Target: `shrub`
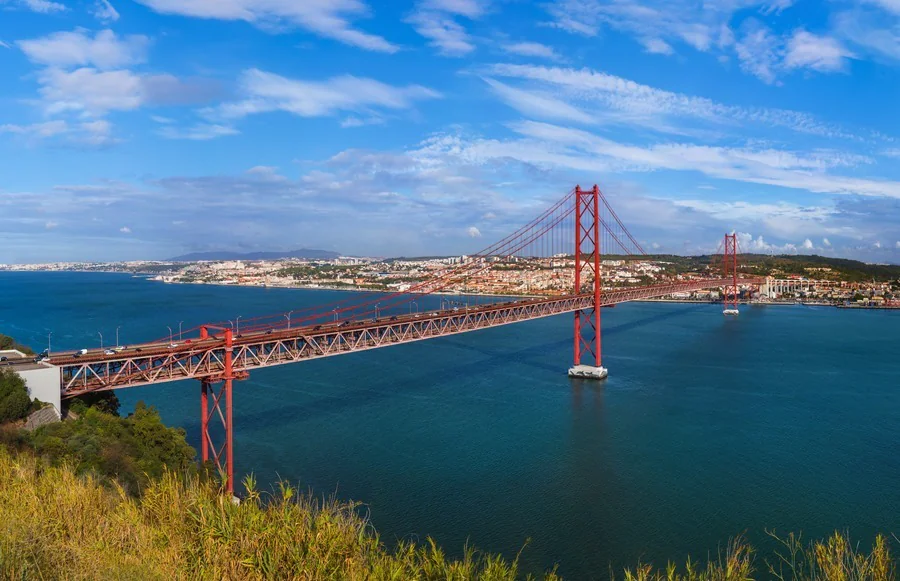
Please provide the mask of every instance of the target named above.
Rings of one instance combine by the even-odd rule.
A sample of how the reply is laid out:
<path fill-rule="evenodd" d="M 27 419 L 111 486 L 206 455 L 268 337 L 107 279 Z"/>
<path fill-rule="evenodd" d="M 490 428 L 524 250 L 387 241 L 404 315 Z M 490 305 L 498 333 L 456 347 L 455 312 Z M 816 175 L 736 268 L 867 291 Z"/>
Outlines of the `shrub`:
<path fill-rule="evenodd" d="M 9 370 L 0 370 L 0 423 L 3 423 L 20 420 L 26 417 L 31 409 L 31 401 L 27 393 L 27 389 L 24 381 L 16 372 Z"/>
<path fill-rule="evenodd" d="M 78 420 L 45 425 L 34 432 L 32 441 L 35 451 L 57 465 L 68 461 L 80 472 L 90 472 L 117 479 L 130 494 L 139 494 L 151 479 L 161 477 L 166 469 L 178 472 L 192 472 L 197 470 L 194 462 L 195 450 L 186 442 L 184 430 L 166 427 L 155 409 L 139 401 L 134 413 L 125 418 L 118 417 L 95 408 L 84 408 Z"/>

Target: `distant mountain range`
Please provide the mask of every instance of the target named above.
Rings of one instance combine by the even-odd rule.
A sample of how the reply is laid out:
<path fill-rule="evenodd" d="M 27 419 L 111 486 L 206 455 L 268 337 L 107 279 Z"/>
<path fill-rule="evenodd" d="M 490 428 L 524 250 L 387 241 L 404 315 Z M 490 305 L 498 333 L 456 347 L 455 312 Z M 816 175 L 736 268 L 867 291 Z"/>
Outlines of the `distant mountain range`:
<path fill-rule="evenodd" d="M 338 252 L 315 249 L 300 249 L 292 251 L 254 252 L 246 253 L 223 251 L 197 252 L 183 255 L 168 259 L 168 260 L 176 262 L 217 261 L 226 260 L 246 260 L 250 261 L 261 260 L 271 260 L 289 258 L 316 259 L 333 259 L 341 256 Z"/>

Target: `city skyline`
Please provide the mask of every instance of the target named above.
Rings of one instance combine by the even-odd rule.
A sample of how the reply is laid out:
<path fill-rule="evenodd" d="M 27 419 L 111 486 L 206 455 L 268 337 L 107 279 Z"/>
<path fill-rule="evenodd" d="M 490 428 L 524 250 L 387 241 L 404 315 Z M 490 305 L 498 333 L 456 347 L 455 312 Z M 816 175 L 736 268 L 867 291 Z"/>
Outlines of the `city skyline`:
<path fill-rule="evenodd" d="M 5 263 L 157 259 L 193 251 L 320 248 L 350 255 L 467 254 L 504 235 L 575 184 L 600 186 L 650 253 L 714 253 L 723 231 L 737 231 L 746 252 L 813 253 L 879 262 L 900 263 L 900 179 L 895 77 L 900 56 L 900 7 L 886 0 L 843 0 L 829 3 L 735 0 L 703 6 L 692 2 L 561 0 L 539 3 L 457 0 L 402 2 L 251 0 L 167 0 L 54 2 L 47 0 L 0 0 L 0 60 L 4 68 L 0 145 L 0 231 Z"/>

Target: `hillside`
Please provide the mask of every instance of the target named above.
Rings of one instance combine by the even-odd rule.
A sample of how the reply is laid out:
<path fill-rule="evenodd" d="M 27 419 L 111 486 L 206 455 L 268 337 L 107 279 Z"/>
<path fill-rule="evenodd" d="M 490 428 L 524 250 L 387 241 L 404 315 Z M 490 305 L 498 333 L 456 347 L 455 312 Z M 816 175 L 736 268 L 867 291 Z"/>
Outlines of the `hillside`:
<path fill-rule="evenodd" d="M 195 252 L 167 259 L 174 262 L 188 262 L 234 260 L 256 261 L 261 260 L 272 260 L 290 258 L 315 259 L 328 260 L 337 258 L 342 255 L 336 252 L 317 249 L 297 249 L 299 250 L 285 251 L 253 252 L 245 253 L 225 251 Z"/>
<path fill-rule="evenodd" d="M 900 265 L 872 264 L 854 260 L 813 255 L 782 255 L 740 254 L 738 258 L 741 266 L 741 271 L 749 275 L 772 276 L 784 276 L 797 275 L 817 279 L 824 279 L 853 282 L 874 281 L 900 281 Z M 682 256 L 676 255 L 654 255 L 638 256 L 605 255 L 604 260 L 622 260 L 647 259 L 670 263 L 668 270 L 675 273 L 704 271 L 708 268 L 721 269 L 723 259 L 721 255 Z"/>

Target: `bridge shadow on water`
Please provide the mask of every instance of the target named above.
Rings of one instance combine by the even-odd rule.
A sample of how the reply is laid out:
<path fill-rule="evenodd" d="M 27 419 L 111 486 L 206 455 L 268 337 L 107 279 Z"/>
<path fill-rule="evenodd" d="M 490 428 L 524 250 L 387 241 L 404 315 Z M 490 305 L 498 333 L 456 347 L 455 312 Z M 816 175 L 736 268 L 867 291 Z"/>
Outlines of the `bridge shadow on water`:
<path fill-rule="evenodd" d="M 494 372 L 513 363 L 546 372 L 564 374 L 569 360 L 553 365 L 537 361 L 535 356 L 550 351 L 564 350 L 572 344 L 571 335 L 561 340 L 547 342 L 512 351 L 507 351 L 475 345 L 460 339 L 455 335 L 443 339 L 445 345 L 479 354 L 484 358 L 444 369 L 438 374 L 428 372 L 405 375 L 382 389 L 368 387 L 349 390 L 293 405 L 282 405 L 250 414 L 240 414 L 237 420 L 243 433 L 287 425 L 297 422 L 338 413 L 344 410 L 361 407 L 400 396 L 408 396 L 426 392 L 436 386 L 454 383 L 471 376 Z M 607 337 L 684 315 L 702 309 L 703 305 L 694 305 L 603 328 L 603 336 Z M 191 434 L 199 434 L 199 422 L 189 422 L 184 427 Z"/>

